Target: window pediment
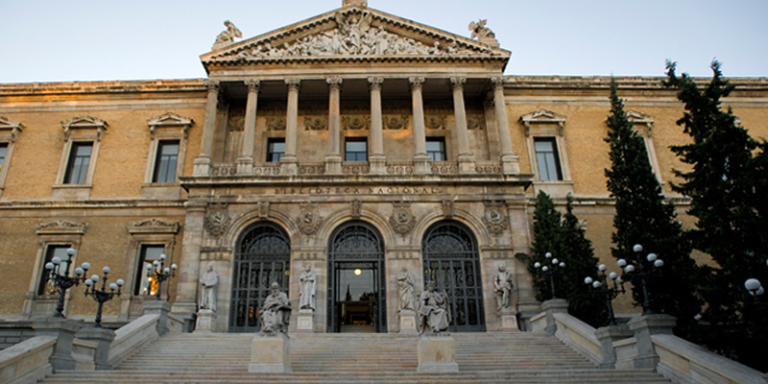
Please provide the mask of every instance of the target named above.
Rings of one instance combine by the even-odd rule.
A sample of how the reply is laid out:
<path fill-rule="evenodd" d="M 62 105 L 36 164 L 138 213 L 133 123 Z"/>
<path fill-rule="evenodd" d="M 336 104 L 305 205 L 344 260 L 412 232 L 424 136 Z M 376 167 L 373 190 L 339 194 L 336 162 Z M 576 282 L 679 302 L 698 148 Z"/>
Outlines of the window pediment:
<path fill-rule="evenodd" d="M 18 138 L 18 136 L 25 127 L 20 123 L 8 118 L 0 116 L 0 139 L 3 136 L 9 136 L 10 142 L 15 142 Z"/>
<path fill-rule="evenodd" d="M 180 226 L 180 222 L 172 223 L 163 221 L 158 219 L 153 218 L 151 219 L 145 220 L 129 224 L 128 229 L 131 234 L 163 233 L 170 233 L 174 234 L 178 233 Z"/>
<path fill-rule="evenodd" d="M 631 123 L 636 124 L 645 124 L 647 128 L 646 134 L 650 138 L 652 134 L 652 126 L 654 122 L 653 117 L 649 115 L 644 114 L 640 112 L 630 110 L 626 112 L 627 118 Z"/>
<path fill-rule="evenodd" d="M 168 112 L 166 113 L 147 120 L 147 124 L 149 125 L 151 139 L 154 139 L 157 128 L 162 128 L 166 127 L 171 128 L 182 128 L 185 139 L 188 133 L 188 130 L 195 122 L 190 118 L 182 116 L 172 112 Z"/>
<path fill-rule="evenodd" d="M 530 137 L 531 124 L 558 124 L 558 134 L 563 137 L 564 133 L 564 129 L 566 121 L 566 117 L 551 111 L 542 109 L 525 115 L 520 116 L 520 120 L 526 128 L 526 136 Z"/>
<path fill-rule="evenodd" d="M 79 116 L 61 122 L 62 126 L 64 129 L 65 141 L 69 141 L 71 137 L 73 130 L 88 129 L 94 129 L 95 131 L 96 140 L 100 141 L 108 125 L 105 121 L 91 116 Z"/>
<path fill-rule="evenodd" d="M 87 228 L 87 223 L 77 223 L 66 220 L 58 220 L 50 222 L 38 224 L 36 227 L 36 233 L 39 235 L 70 234 L 76 234 L 83 235 Z"/>

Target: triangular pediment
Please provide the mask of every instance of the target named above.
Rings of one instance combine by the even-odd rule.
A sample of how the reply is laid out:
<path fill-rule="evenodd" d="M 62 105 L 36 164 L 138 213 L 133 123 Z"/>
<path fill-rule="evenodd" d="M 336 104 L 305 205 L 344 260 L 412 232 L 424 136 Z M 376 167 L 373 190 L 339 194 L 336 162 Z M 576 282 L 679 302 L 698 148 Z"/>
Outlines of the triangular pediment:
<path fill-rule="evenodd" d="M 89 116 L 79 116 L 61 122 L 64 129 L 67 130 L 74 128 L 107 128 L 107 123 L 103 120 Z"/>
<path fill-rule="evenodd" d="M 566 120 L 565 116 L 558 114 L 554 112 L 542 109 L 522 116 L 519 119 L 525 123 L 537 122 L 535 123 L 559 123 L 557 124 L 565 123 Z"/>
<path fill-rule="evenodd" d="M 16 129 L 22 130 L 24 126 L 20 123 L 8 118 L 0 116 L 0 129 L 9 129 L 13 130 Z"/>
<path fill-rule="evenodd" d="M 151 118 L 152 119 L 147 120 L 148 125 L 153 126 L 179 126 L 192 125 L 194 121 L 190 118 L 181 116 L 175 113 L 171 112 L 164 113 L 165 114 Z"/>
<path fill-rule="evenodd" d="M 264 63 L 289 61 L 340 60 L 382 60 L 393 58 L 404 60 L 439 60 L 474 59 L 501 60 L 505 62 L 509 59 L 510 52 L 479 41 L 460 36 L 359 5 L 355 5 L 338 9 L 327 13 L 256 37 L 221 47 L 200 57 L 205 65 Z"/>
<path fill-rule="evenodd" d="M 639 123 L 652 124 L 654 120 L 651 116 L 644 114 L 640 112 L 630 110 L 626 112 L 628 120 L 634 123 Z"/>

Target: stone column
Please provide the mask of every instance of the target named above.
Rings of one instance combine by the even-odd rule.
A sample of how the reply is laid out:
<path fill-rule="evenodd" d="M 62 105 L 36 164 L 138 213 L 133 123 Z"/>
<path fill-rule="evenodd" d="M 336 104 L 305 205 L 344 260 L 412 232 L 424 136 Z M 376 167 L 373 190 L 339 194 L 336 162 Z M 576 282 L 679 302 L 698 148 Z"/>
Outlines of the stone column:
<path fill-rule="evenodd" d="M 248 93 L 245 117 L 242 148 L 240 158 L 238 158 L 238 167 L 237 174 L 242 175 L 249 175 L 253 172 L 254 154 L 254 145 L 257 110 L 258 95 L 260 83 L 260 80 L 254 79 L 247 79 L 244 84 L 248 87 Z"/>
<path fill-rule="evenodd" d="M 381 91 L 383 82 L 383 78 L 369 78 L 368 81 L 370 86 L 371 108 L 371 131 L 370 135 L 371 147 L 370 151 L 371 155 L 369 159 L 370 169 L 371 174 L 386 174 L 386 158 L 383 147 L 383 129 L 382 114 Z"/>
<path fill-rule="evenodd" d="M 668 315 L 660 314 L 656 315 L 646 315 L 634 318 L 627 324 L 629 328 L 634 334 L 638 354 L 634 362 L 635 369 L 644 369 L 655 370 L 659 361 L 659 357 L 654 348 L 651 336 L 657 334 L 673 334 L 673 329 L 676 323 L 676 318 Z"/>
<path fill-rule="evenodd" d="M 215 80 L 206 80 L 206 84 L 208 91 L 207 98 L 201 143 L 200 154 L 194 161 L 193 176 L 209 176 L 210 169 L 212 164 L 212 158 L 211 160 L 216 119 L 218 99 L 219 89 L 219 81 Z"/>
<path fill-rule="evenodd" d="M 474 155 L 471 151 L 469 145 L 467 122 L 463 91 L 463 87 L 466 82 L 466 78 L 460 77 L 454 77 L 450 79 L 452 85 L 454 105 L 456 136 L 458 143 L 459 154 L 458 155 L 459 169 L 461 174 L 471 174 L 475 173 L 475 160 Z"/>
<path fill-rule="evenodd" d="M 504 174 L 520 174 L 519 159 L 513 152 L 508 120 L 506 110 L 504 95 L 503 77 L 496 77 L 491 79 L 494 86 L 494 100 L 500 144 L 501 144 L 501 161 Z"/>
<path fill-rule="evenodd" d="M 288 96 L 286 122 L 286 145 L 284 157 L 280 160 L 282 164 L 281 174 L 289 176 L 294 176 L 298 174 L 296 151 L 297 146 L 298 118 L 298 103 L 300 83 L 300 79 L 293 78 L 284 80 L 288 88 Z"/>
<path fill-rule="evenodd" d="M 199 288 L 200 253 L 202 245 L 206 204 L 204 200 L 195 199 L 186 202 L 186 219 L 184 227 L 182 254 L 179 263 L 176 297 L 172 312 L 181 315 L 185 321 L 185 327 L 191 328 L 194 315 L 197 310 L 197 296 Z M 169 283 L 173 283 L 175 279 L 171 279 Z"/>
<path fill-rule="evenodd" d="M 342 160 L 340 146 L 341 137 L 340 126 L 340 91 L 343 79 L 339 77 L 333 77 L 326 79 L 329 86 L 329 114 L 328 121 L 329 127 L 328 150 L 325 160 L 326 166 L 325 174 L 330 175 L 336 175 L 341 174 L 341 164 Z"/>
<path fill-rule="evenodd" d="M 426 139 L 424 113 L 422 91 L 422 86 L 425 80 L 423 77 L 411 77 L 409 80 L 412 92 L 413 118 L 414 122 L 413 129 L 415 153 L 414 158 L 414 169 L 416 174 L 431 174 L 430 160 L 426 151 Z"/>

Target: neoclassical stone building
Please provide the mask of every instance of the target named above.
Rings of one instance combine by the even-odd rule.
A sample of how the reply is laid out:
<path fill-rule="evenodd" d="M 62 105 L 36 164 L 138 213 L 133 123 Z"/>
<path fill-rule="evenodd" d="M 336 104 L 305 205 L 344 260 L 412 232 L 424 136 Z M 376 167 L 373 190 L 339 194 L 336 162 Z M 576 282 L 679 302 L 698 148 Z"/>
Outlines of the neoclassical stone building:
<path fill-rule="evenodd" d="M 294 306 L 292 330 L 296 330 L 300 275 L 309 264 L 317 275 L 316 304 L 311 327 L 316 332 L 400 332 L 398 276 L 404 270 L 412 276 L 418 293 L 430 279 L 451 298 L 454 332 L 499 331 L 503 326 L 492 284 L 498 266 L 503 263 L 513 276 L 512 314 L 524 318 L 540 310 L 526 268 L 513 254 L 528 251 L 532 235 L 532 202 L 536 192 L 544 189 L 560 202 L 571 192 L 598 255 L 609 264 L 613 208 L 602 171 L 607 165 L 608 77 L 537 77 L 503 76 L 512 53 L 499 47 L 492 32 L 481 23 L 473 23 L 468 38 L 368 8 L 365 0 L 345 0 L 339 9 L 249 39 L 235 40 L 241 33 L 230 23 L 201 61 L 209 75 L 207 79 L 26 84 L 0 84 L 0 277 L 0 319 L 21 320 L 51 314 L 56 298 L 48 285 L 43 266 L 54 256 L 66 257 L 66 248 L 77 248 L 72 264 L 88 261 L 98 270 L 108 264 L 114 277 L 126 280 L 123 296 L 104 307 L 107 321 L 125 321 L 141 316 L 143 300 L 153 299 L 159 289 L 144 267 L 163 254 L 179 266 L 178 275 L 160 289 L 163 298 L 168 294 L 174 313 L 192 321 L 199 307 L 201 277 L 210 264 L 219 275 L 214 332 L 253 332 L 259 328 L 259 309 L 273 281 L 281 285 Z M 683 112 L 672 91 L 662 89 L 659 78 L 617 78 L 631 118 L 645 139 L 651 164 L 662 183 L 674 178 L 670 169 L 683 167 L 667 147 L 687 140 L 675 122 Z M 734 79 L 738 87 L 728 102 L 755 137 L 768 137 L 768 80 Z M 91 318 L 96 306 L 75 287 L 66 302 L 69 317 Z M 664 188 L 684 209 L 687 202 Z M 622 311 L 634 311 L 626 302 Z"/>

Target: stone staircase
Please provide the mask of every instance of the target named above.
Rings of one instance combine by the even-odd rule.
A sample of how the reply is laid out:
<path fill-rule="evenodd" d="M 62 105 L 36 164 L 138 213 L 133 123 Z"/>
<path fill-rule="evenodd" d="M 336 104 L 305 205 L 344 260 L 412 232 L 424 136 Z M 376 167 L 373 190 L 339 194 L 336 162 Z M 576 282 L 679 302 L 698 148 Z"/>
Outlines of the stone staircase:
<path fill-rule="evenodd" d="M 140 350 L 113 371 L 61 372 L 49 376 L 41 383 L 52 384 L 102 383 L 117 384 L 160 383 L 171 384 L 215 383 L 262 383 L 281 384 L 306 383 L 569 383 L 670 383 L 660 375 L 645 371 L 598 370 L 594 365 L 552 336 L 535 333 L 492 334 L 480 333 L 476 334 L 455 334 L 459 374 L 416 374 L 418 337 L 393 334 L 299 334 L 290 336 L 292 374 L 248 374 L 252 334 L 178 334 L 168 335 Z"/>

